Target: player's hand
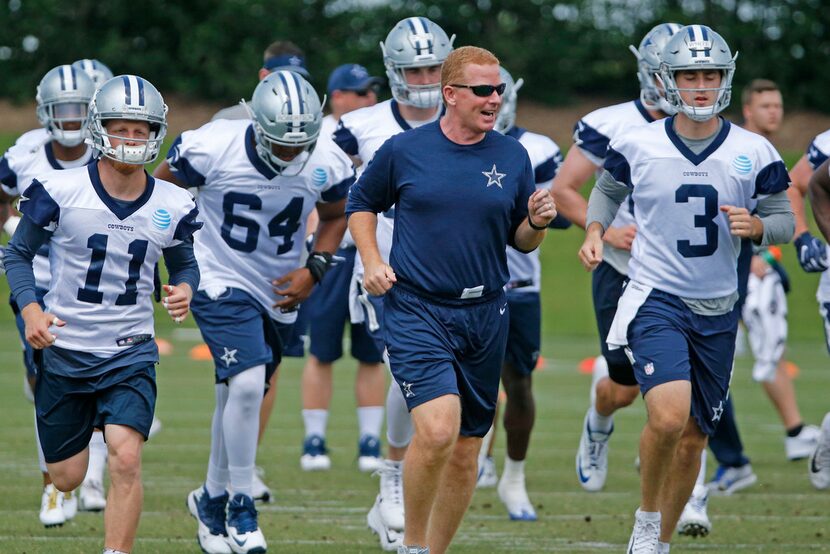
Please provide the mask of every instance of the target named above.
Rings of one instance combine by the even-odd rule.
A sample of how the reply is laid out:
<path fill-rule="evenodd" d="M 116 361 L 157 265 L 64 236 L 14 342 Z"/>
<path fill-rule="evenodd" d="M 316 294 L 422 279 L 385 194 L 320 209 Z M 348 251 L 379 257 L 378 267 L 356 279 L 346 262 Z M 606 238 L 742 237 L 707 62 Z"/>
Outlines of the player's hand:
<path fill-rule="evenodd" d="M 42 349 L 47 348 L 53 345 L 57 337 L 51 332 L 50 327 L 64 327 L 66 323 L 53 314 L 48 312 L 44 312 L 38 303 L 33 302 L 24 307 L 21 311 L 21 315 L 25 323 L 25 337 L 27 342 L 35 349 Z"/>
<path fill-rule="evenodd" d="M 636 225 L 631 224 L 623 227 L 610 227 L 605 232 L 603 236 L 603 240 L 610 245 L 619 249 L 630 251 L 634 240 L 636 237 Z"/>
<path fill-rule="evenodd" d="M 767 274 L 771 267 L 761 256 L 757 255 L 753 255 L 751 259 L 750 268 L 750 272 L 754 275 L 760 279 L 763 279 Z"/>
<path fill-rule="evenodd" d="M 162 300 L 162 304 L 175 323 L 181 323 L 186 317 L 189 312 L 189 306 L 193 294 L 190 286 L 186 283 L 182 283 L 178 285 L 163 285 L 163 289 L 166 295 Z"/>
<path fill-rule="evenodd" d="M 805 231 L 794 240 L 794 244 L 797 251 L 798 260 L 802 268 L 806 272 L 822 272 L 828 269 L 829 264 L 828 262 L 827 249 L 825 243 L 819 239 L 811 235 L 810 231 Z"/>
<path fill-rule="evenodd" d="M 306 300 L 311 293 L 315 283 L 310 271 L 306 267 L 301 267 L 279 278 L 272 281 L 273 290 L 276 294 L 284 297 L 283 299 L 273 304 L 273 308 L 279 308 L 284 312 L 289 312 L 297 308 L 299 304 Z"/>
<path fill-rule="evenodd" d="M 557 214 L 554 200 L 550 193 L 549 189 L 543 188 L 535 191 L 528 199 L 528 219 L 537 227 L 547 227 L 553 220 Z"/>
<path fill-rule="evenodd" d="M 592 271 L 602 262 L 603 249 L 602 228 L 599 223 L 595 222 L 590 224 L 587 230 L 585 239 L 579 251 L 578 255 L 581 262 L 587 271 Z"/>
<path fill-rule="evenodd" d="M 763 237 L 763 224 L 760 219 L 751 215 L 747 209 L 729 205 L 724 205 L 719 208 L 723 213 L 727 214 L 730 226 L 730 231 L 732 235 L 743 238 L 748 238 L 757 242 Z"/>
<path fill-rule="evenodd" d="M 364 270 L 363 287 L 370 295 L 379 296 L 384 294 L 393 286 L 397 279 L 393 269 L 386 263 L 381 262 L 373 264 L 364 264 Z"/>

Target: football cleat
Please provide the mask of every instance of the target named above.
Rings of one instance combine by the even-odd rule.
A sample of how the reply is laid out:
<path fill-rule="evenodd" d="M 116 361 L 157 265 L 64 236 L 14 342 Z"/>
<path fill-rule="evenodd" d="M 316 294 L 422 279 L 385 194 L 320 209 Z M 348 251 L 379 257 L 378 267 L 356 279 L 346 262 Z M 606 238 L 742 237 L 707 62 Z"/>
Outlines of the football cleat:
<path fill-rule="evenodd" d="M 78 499 L 73 490 L 69 492 L 62 493 L 64 497 L 63 502 L 62 509 L 65 517 L 65 521 L 68 521 L 74 518 L 78 511 Z"/>
<path fill-rule="evenodd" d="M 232 550 L 229 544 L 226 528 L 226 508 L 229 497 L 227 492 L 221 496 L 214 498 L 210 498 L 204 486 L 188 493 L 187 506 L 190 514 L 198 521 L 197 540 L 202 551 L 208 554 L 231 554 Z"/>
<path fill-rule="evenodd" d="M 656 554 L 658 551 L 658 545 L 660 532 L 661 520 L 659 512 L 653 517 L 647 517 L 638 509 L 635 514 L 635 524 L 628 545 L 627 554 Z"/>
<path fill-rule="evenodd" d="M 524 479 L 506 479 L 504 473 L 498 484 L 497 490 L 499 497 L 506 507 L 511 520 L 516 521 L 537 521 L 537 516 L 528 496 Z"/>
<path fill-rule="evenodd" d="M 404 512 L 403 469 L 403 462 L 396 462 L 389 460 L 384 460 L 382 467 L 376 472 L 380 478 L 380 490 L 376 500 L 381 518 L 386 527 L 403 533 L 405 521 Z"/>
<path fill-rule="evenodd" d="M 263 481 L 264 475 L 264 468 L 257 466 L 254 473 L 252 483 L 252 496 L 255 501 L 266 503 L 270 502 L 272 497 L 270 489 Z"/>
<path fill-rule="evenodd" d="M 79 509 L 82 511 L 92 511 L 94 512 L 103 510 L 106 506 L 106 497 L 104 493 L 104 486 L 99 480 L 86 479 L 82 484 L 79 490 Z"/>
<path fill-rule="evenodd" d="M 608 442 L 613 429 L 607 433 L 596 431 L 591 431 L 588 424 L 588 414 L 586 413 L 580 442 L 576 457 L 576 470 L 578 478 L 583 489 L 592 492 L 600 491 L 604 486 L 606 480 L 608 468 Z"/>
<path fill-rule="evenodd" d="M 42 495 L 41 508 L 39 514 L 39 519 L 46 528 L 64 525 L 66 518 L 63 509 L 64 494 L 58 490 L 54 485 L 50 483 L 44 487 Z"/>
<path fill-rule="evenodd" d="M 707 513 L 708 497 L 708 491 L 705 486 L 697 485 L 683 510 L 677 524 L 677 532 L 681 535 L 696 537 L 706 537 L 711 531 L 712 525 Z"/>
<path fill-rule="evenodd" d="M 267 552 L 267 545 L 263 534 L 258 525 L 256 509 L 252 498 L 242 494 L 236 494 L 228 504 L 226 528 L 228 537 L 227 542 L 233 552 L 240 554 L 260 554 Z"/>
<path fill-rule="evenodd" d="M 376 471 L 381 467 L 383 460 L 380 454 L 380 441 L 378 437 L 370 435 L 364 435 L 359 439 L 358 452 L 358 467 L 360 472 L 369 473 Z"/>
<path fill-rule="evenodd" d="M 803 459 L 809 457 L 815 449 L 822 431 L 817 426 L 811 425 L 804 425 L 800 432 L 796 437 L 785 437 L 785 449 L 788 460 L 793 461 Z"/>
<path fill-rule="evenodd" d="M 318 435 L 310 435 L 304 440 L 303 449 L 303 454 L 301 457 L 301 467 L 303 471 L 326 471 L 330 469 L 331 465 L 331 461 L 328 455 L 328 450 L 325 442 L 325 438 Z"/>
<path fill-rule="evenodd" d="M 382 500 L 380 493 L 376 498 L 375 502 L 367 516 L 367 524 L 370 530 L 378 536 L 381 547 L 384 551 L 396 551 L 403 545 L 403 531 L 390 528 L 385 523 L 380 510 Z"/>
<path fill-rule="evenodd" d="M 738 467 L 719 466 L 713 479 L 706 484 L 710 494 L 717 496 L 727 496 L 751 486 L 757 482 L 757 476 L 753 472 L 751 464 L 747 463 L 742 466 Z"/>
<path fill-rule="evenodd" d="M 490 488 L 495 487 L 498 483 L 498 478 L 497 471 L 494 459 L 490 456 L 486 456 L 485 458 L 479 460 L 478 475 L 476 486 L 476 488 Z"/>
<path fill-rule="evenodd" d="M 815 488 L 821 490 L 830 488 L 830 412 L 824 418 L 821 427 L 821 432 L 817 446 L 808 461 L 809 475 L 811 482 Z"/>

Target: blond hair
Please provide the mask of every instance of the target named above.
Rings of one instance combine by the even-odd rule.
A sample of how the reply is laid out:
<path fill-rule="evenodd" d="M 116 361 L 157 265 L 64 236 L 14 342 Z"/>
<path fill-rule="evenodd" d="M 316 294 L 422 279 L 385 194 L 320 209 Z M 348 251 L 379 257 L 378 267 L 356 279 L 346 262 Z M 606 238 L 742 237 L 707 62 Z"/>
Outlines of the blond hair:
<path fill-rule="evenodd" d="M 473 46 L 463 46 L 452 51 L 443 63 L 441 73 L 441 85 L 442 89 L 451 84 L 469 84 L 467 83 L 460 83 L 464 76 L 464 68 L 468 65 L 472 64 L 479 65 L 499 65 L 499 60 L 493 53 L 485 49 Z"/>

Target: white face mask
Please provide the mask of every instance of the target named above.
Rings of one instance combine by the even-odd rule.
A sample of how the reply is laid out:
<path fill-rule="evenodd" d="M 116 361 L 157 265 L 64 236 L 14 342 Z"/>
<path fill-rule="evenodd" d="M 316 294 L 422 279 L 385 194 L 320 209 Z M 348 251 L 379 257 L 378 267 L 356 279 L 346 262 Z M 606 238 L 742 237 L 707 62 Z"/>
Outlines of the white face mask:
<path fill-rule="evenodd" d="M 66 131 L 60 129 L 52 128 L 51 133 L 55 140 L 62 145 L 69 148 L 77 146 L 83 143 L 87 135 L 86 130 Z"/>
<path fill-rule="evenodd" d="M 406 103 L 414 107 L 421 108 L 432 108 L 438 106 L 441 100 L 440 93 L 440 85 L 428 85 L 416 86 L 410 85 L 408 88 L 408 97 Z"/>

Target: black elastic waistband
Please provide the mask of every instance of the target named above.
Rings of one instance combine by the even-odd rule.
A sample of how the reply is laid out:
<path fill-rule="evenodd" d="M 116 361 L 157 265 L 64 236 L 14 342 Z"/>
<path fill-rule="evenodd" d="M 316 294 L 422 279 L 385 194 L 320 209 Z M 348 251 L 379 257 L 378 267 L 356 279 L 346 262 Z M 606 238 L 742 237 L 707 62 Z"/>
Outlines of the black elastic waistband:
<path fill-rule="evenodd" d="M 466 306 L 479 304 L 493 301 L 503 294 L 503 290 L 499 289 L 482 294 L 480 297 L 463 299 L 456 297 L 441 296 L 430 293 L 403 279 L 398 274 L 395 286 L 426 300 L 434 303 L 453 306 Z"/>
<path fill-rule="evenodd" d="M 526 279 L 522 280 L 517 280 L 508 282 L 506 286 L 507 290 L 529 287 L 533 285 L 532 279 Z"/>

